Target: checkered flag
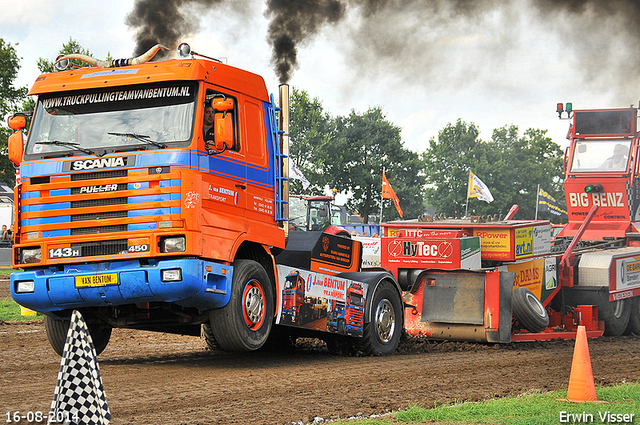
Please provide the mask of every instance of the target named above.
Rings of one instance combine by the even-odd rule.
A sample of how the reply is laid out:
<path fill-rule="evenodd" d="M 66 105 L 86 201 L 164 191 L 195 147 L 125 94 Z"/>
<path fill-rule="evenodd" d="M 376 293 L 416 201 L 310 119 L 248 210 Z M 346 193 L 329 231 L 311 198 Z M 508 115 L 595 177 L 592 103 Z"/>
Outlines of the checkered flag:
<path fill-rule="evenodd" d="M 107 425 L 110 421 L 111 417 L 103 387 L 98 364 L 96 360 L 96 352 L 86 324 L 82 316 L 78 311 L 74 309 L 67 335 L 53 399 L 48 417 L 48 424 L 55 424 L 59 423 L 81 425 Z"/>

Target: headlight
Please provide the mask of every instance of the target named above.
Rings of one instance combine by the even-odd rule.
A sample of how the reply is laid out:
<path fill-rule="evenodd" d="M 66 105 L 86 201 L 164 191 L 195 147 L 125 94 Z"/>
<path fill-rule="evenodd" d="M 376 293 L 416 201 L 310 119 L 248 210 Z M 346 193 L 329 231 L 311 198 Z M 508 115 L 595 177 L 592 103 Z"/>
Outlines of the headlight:
<path fill-rule="evenodd" d="M 169 269 L 165 270 L 161 270 L 161 278 L 163 282 L 171 282 L 180 281 L 182 280 L 182 276 L 181 269 Z"/>
<path fill-rule="evenodd" d="M 36 248 L 26 248 L 22 249 L 21 254 L 21 263 L 37 263 L 41 262 L 41 251 L 40 246 Z"/>
<path fill-rule="evenodd" d="M 161 252 L 167 253 L 174 252 L 186 252 L 186 240 L 185 236 L 171 236 L 173 237 L 168 237 L 161 239 Z"/>
<path fill-rule="evenodd" d="M 20 282 L 16 282 L 16 293 L 33 293 L 35 290 L 35 285 L 34 281 L 18 281 Z"/>

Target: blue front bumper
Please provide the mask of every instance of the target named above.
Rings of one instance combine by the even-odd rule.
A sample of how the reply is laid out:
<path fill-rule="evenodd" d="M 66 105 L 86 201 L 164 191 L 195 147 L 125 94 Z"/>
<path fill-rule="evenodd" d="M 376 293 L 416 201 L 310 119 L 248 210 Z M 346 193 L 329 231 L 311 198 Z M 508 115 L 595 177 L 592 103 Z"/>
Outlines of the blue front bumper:
<path fill-rule="evenodd" d="M 11 293 L 14 300 L 21 305 L 36 311 L 54 311 L 79 308 L 115 306 L 147 302 L 165 302 L 172 303 L 185 307 L 192 307 L 202 311 L 225 306 L 230 298 L 233 270 L 232 266 L 190 258 L 185 259 L 151 260 L 144 264 L 137 260 L 93 263 L 80 265 L 65 265 L 62 271 L 56 266 L 21 272 L 14 272 L 11 276 Z M 182 277 L 180 281 L 162 282 L 162 270 L 180 270 Z M 34 281 L 34 292 L 16 293 L 19 283 Z M 112 284 L 104 284 L 105 277 L 110 276 Z M 83 276 L 86 279 L 75 279 Z"/>

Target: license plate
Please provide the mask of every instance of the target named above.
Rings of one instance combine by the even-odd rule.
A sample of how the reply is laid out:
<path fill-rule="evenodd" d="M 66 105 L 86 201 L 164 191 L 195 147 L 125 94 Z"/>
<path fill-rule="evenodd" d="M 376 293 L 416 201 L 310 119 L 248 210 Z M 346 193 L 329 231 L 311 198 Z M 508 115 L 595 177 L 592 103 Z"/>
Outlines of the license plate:
<path fill-rule="evenodd" d="M 117 273 L 110 273 L 108 274 L 102 274 L 81 276 L 77 276 L 75 281 L 76 287 L 92 287 L 99 286 L 118 285 L 118 277 Z"/>

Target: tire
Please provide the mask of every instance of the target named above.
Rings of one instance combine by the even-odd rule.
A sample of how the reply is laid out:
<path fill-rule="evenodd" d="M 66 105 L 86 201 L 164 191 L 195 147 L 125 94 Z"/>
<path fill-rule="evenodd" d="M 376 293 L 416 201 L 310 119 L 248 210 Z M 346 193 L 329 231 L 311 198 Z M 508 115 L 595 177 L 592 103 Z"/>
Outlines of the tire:
<path fill-rule="evenodd" d="M 514 316 L 527 331 L 534 333 L 538 333 L 543 331 L 548 327 L 549 321 L 548 313 L 540 301 L 529 289 L 523 287 L 519 287 L 513 290 L 512 299 L 512 307 Z"/>
<path fill-rule="evenodd" d="M 234 270 L 230 300 L 226 306 L 210 311 L 210 323 L 213 335 L 221 348 L 227 351 L 254 351 L 260 348 L 266 341 L 273 325 L 274 307 L 274 295 L 272 285 L 264 268 L 257 262 L 250 260 L 237 260 L 234 264 Z"/>
<path fill-rule="evenodd" d="M 371 306 L 371 321 L 364 324 L 363 334 L 362 338 L 356 338 L 354 345 L 357 352 L 366 355 L 380 356 L 393 354 L 397 349 L 403 329 L 403 314 L 401 297 L 396 288 L 392 283 L 383 280 L 375 289 Z"/>
<path fill-rule="evenodd" d="M 59 356 L 63 356 L 66 339 L 70 323 L 69 319 L 57 320 L 45 315 L 44 318 L 45 332 L 48 340 L 52 348 Z M 107 346 L 111 335 L 112 329 L 109 325 L 102 326 L 91 324 L 87 324 L 96 353 L 96 355 L 100 355 Z"/>
<path fill-rule="evenodd" d="M 640 297 L 635 297 L 630 300 L 631 307 L 631 311 L 627 329 L 631 333 L 640 336 Z"/>
<path fill-rule="evenodd" d="M 619 336 L 623 334 L 627 327 L 630 321 L 632 303 L 632 299 L 624 299 L 608 303 L 608 310 L 601 316 L 605 323 L 605 329 L 604 334 L 607 336 Z"/>
<path fill-rule="evenodd" d="M 209 323 L 204 323 L 202 326 L 202 334 L 205 340 L 208 349 L 212 351 L 216 351 L 220 349 L 220 346 L 216 340 Z"/>

